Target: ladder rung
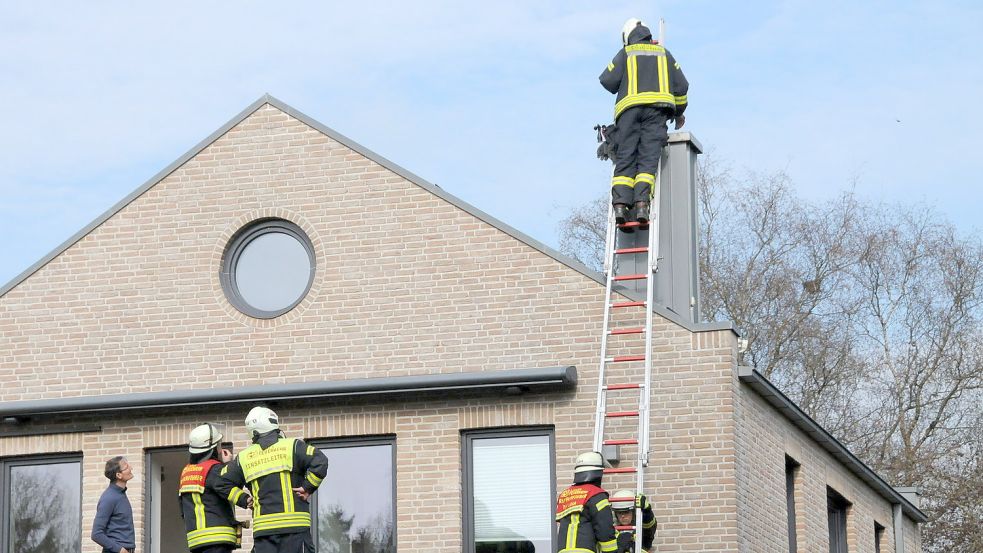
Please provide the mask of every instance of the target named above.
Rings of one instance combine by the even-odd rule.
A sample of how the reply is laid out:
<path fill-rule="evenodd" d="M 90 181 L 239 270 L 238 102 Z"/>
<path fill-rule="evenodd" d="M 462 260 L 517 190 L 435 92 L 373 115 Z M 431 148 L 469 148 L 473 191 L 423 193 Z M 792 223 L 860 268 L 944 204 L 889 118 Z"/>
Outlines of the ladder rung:
<path fill-rule="evenodd" d="M 614 527 L 616 531 L 633 531 L 635 530 L 635 526 L 633 525 L 617 525 Z"/>
<path fill-rule="evenodd" d="M 636 274 L 616 276 L 612 279 L 615 281 L 622 281 L 641 280 L 646 279 L 648 275 L 644 274 Z"/>
<path fill-rule="evenodd" d="M 613 308 L 621 308 L 641 306 L 645 306 L 647 302 L 641 301 L 630 301 L 628 302 L 617 302 L 610 305 Z"/>
<path fill-rule="evenodd" d="M 648 247 L 637 247 L 635 248 L 627 248 L 619 249 L 615 250 L 615 254 L 631 254 L 644 253 L 648 252 Z"/>
<path fill-rule="evenodd" d="M 643 384 L 615 384 L 611 385 L 604 386 L 606 390 L 613 390 L 634 389 L 639 389 L 643 387 Z"/>
<path fill-rule="evenodd" d="M 606 417 L 610 418 L 639 416 L 639 411 L 620 411 L 618 412 L 610 412 L 605 414 Z"/>
<path fill-rule="evenodd" d="M 635 499 L 634 497 L 621 498 L 617 498 L 609 497 L 609 502 L 612 503 L 634 503 Z"/>
<path fill-rule="evenodd" d="M 602 445 L 638 445 L 638 439 L 613 439 L 611 440 L 604 440 Z"/>
<path fill-rule="evenodd" d="M 617 225 L 620 228 L 646 228 L 649 226 L 649 222 L 643 225 L 636 221 L 632 221 Z"/>
<path fill-rule="evenodd" d="M 636 468 L 607 468 L 602 470 L 604 474 L 633 473 L 637 472 Z"/>
<path fill-rule="evenodd" d="M 636 328 L 630 328 L 613 330 L 609 331 L 609 334 L 614 335 L 618 335 L 641 334 L 645 332 L 644 328 L 640 327 Z"/>
<path fill-rule="evenodd" d="M 635 355 L 631 356 L 616 356 L 608 359 L 608 362 L 612 362 L 616 363 L 620 362 L 643 361 L 646 359 L 645 355 Z"/>

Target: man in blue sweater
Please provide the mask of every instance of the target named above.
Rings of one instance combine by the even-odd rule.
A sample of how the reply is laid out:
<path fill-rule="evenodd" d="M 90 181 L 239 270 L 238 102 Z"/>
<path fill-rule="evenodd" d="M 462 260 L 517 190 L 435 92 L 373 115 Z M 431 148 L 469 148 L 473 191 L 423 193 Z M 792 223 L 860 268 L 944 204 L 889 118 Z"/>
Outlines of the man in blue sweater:
<path fill-rule="evenodd" d="M 104 473 L 111 483 L 101 496 L 98 503 L 91 535 L 91 539 L 101 546 L 103 553 L 133 553 L 135 549 L 135 533 L 131 506 L 126 495 L 127 482 L 133 478 L 132 468 L 124 457 L 116 456 L 107 461 Z"/>

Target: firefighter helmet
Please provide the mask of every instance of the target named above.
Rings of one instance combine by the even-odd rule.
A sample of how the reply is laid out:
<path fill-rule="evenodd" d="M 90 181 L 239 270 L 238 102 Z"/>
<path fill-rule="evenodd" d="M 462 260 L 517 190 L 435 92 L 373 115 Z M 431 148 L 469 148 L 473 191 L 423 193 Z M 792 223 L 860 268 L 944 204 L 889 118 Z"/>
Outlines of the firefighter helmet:
<path fill-rule="evenodd" d="M 638 26 L 645 26 L 644 22 L 637 18 L 630 18 L 624 23 L 622 31 L 622 35 L 623 45 L 627 46 L 630 34 Z"/>
<path fill-rule="evenodd" d="M 223 436 L 215 426 L 210 423 L 206 423 L 193 428 L 189 434 L 189 452 L 194 454 L 205 453 L 217 446 L 222 442 Z"/>
<path fill-rule="evenodd" d="M 262 406 L 257 406 L 250 410 L 246 417 L 245 422 L 246 427 L 250 435 L 263 434 L 279 429 L 278 418 L 277 414 L 270 409 Z"/>
<path fill-rule="evenodd" d="M 634 490 L 627 489 L 623 489 L 615 492 L 610 498 L 611 507 L 613 511 L 630 511 L 635 509 L 635 499 L 636 495 Z"/>
<path fill-rule="evenodd" d="M 592 451 L 579 454 L 575 461 L 574 478 L 574 483 L 581 483 L 593 481 L 602 479 L 603 473 L 603 469 L 611 466 L 599 452 Z"/>

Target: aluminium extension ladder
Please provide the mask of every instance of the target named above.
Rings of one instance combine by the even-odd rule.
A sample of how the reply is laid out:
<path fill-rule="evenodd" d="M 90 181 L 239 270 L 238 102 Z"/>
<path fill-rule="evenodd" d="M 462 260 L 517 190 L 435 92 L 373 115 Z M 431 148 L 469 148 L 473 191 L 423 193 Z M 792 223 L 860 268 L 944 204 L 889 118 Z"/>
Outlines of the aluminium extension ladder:
<path fill-rule="evenodd" d="M 618 468 L 604 468 L 604 474 L 634 474 L 636 494 L 643 493 L 645 468 L 649 462 L 649 399 L 651 394 L 653 305 L 655 279 L 659 258 L 660 197 L 663 168 L 660 160 L 650 207 L 650 221 L 645 227 L 634 221 L 617 226 L 612 207 L 609 202 L 604 269 L 606 280 L 605 307 L 601 343 L 593 447 L 594 451 L 602 452 L 603 446 L 634 446 L 637 452 L 633 457 L 623 456 Z M 643 354 L 609 356 L 609 341 L 614 337 L 633 336 L 644 336 Z M 615 283 L 645 281 L 645 301 L 615 301 L 612 297 Z M 644 362 L 644 374 L 641 382 L 637 381 L 638 374 L 630 372 L 629 382 L 609 383 L 609 369 L 615 365 L 637 366 L 637 362 Z M 639 307 L 645 311 L 645 326 L 612 328 L 612 311 L 638 313 Z M 648 247 L 617 248 L 618 237 L 637 236 L 618 232 L 618 228 L 642 231 L 648 229 Z M 637 426 L 633 434 L 610 437 L 606 431 L 608 419 L 637 418 Z M 635 255 L 645 255 L 645 272 L 630 274 L 619 274 L 619 261 Z M 635 552 L 642 552 L 641 507 L 635 506 L 635 526 L 616 526 L 617 530 L 635 530 Z M 609 403 L 627 406 L 625 394 L 638 393 L 637 409 L 608 411 Z M 626 432 L 622 427 L 616 431 Z"/>

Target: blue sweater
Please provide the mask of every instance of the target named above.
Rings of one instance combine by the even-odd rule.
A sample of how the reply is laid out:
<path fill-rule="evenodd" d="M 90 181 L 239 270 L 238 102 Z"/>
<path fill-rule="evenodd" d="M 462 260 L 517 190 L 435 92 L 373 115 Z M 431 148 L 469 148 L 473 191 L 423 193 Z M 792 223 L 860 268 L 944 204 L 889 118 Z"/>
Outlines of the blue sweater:
<path fill-rule="evenodd" d="M 123 547 L 132 552 L 135 548 L 135 535 L 131 505 L 126 495 L 126 489 L 111 483 L 99 498 L 91 535 L 91 539 L 101 546 L 104 552 L 118 553 Z"/>

